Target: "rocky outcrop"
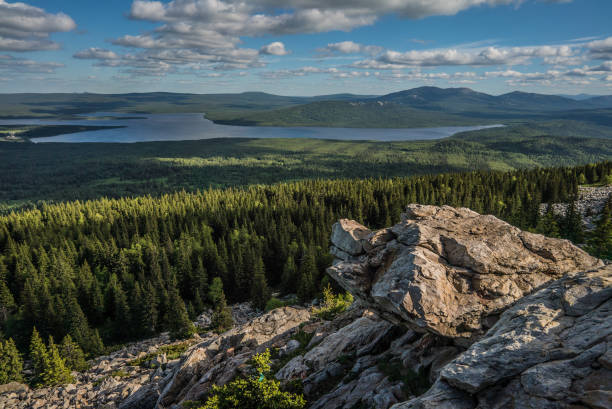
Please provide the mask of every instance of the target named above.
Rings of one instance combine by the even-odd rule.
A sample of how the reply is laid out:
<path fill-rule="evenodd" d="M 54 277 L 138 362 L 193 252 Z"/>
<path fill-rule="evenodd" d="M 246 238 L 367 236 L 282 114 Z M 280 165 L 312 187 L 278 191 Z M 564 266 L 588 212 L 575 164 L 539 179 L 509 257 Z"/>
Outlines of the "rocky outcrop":
<path fill-rule="evenodd" d="M 594 222 L 602 211 L 606 203 L 612 195 L 612 185 L 606 186 L 590 187 L 580 186 L 578 189 L 578 197 L 574 202 L 575 210 L 581 215 L 585 228 L 589 230 L 594 228 Z M 554 214 L 563 217 L 567 215 L 570 204 L 566 203 L 553 203 L 549 204 L 541 204 L 539 209 L 541 215 L 547 212 L 550 205 L 550 208 Z"/>
<path fill-rule="evenodd" d="M 297 330 L 298 326 L 311 318 L 308 310 L 290 307 L 284 307 L 270 312 L 233 329 L 217 337 L 212 338 L 192 347 L 188 354 L 171 376 L 168 381 L 159 385 L 161 393 L 157 400 L 157 407 L 161 408 L 180 407 L 180 401 L 199 400 L 203 398 L 214 384 L 222 385 L 228 382 L 241 372 L 248 360 L 255 354 L 261 352 L 267 348 L 280 347 L 287 343 L 291 335 Z"/>
<path fill-rule="evenodd" d="M 144 361 L 142 365 L 133 365 L 134 360 L 147 356 L 151 356 L 151 361 L 155 361 L 160 347 L 180 346 L 181 342 L 172 342 L 166 333 L 158 337 L 125 346 L 124 348 L 109 355 L 99 357 L 90 362 L 91 366 L 87 371 L 81 373 L 73 372 L 75 383 L 51 388 L 45 388 L 30 390 L 27 386 L 19 384 L 1 385 L 0 390 L 0 409 L 52 408 L 115 409 L 119 408 L 148 409 L 153 407 L 155 400 L 151 398 L 147 401 L 144 397 L 152 385 L 156 385 L 163 379 L 168 377 L 179 364 L 179 359 L 165 360 L 163 366 L 157 366 Z M 139 395 L 144 405 L 126 405 L 124 401 L 131 395 Z"/>
<path fill-rule="evenodd" d="M 540 408 L 544 409 L 573 408 L 611 408 L 612 402 L 612 266 L 606 266 L 593 271 L 571 274 L 524 298 L 502 313 L 499 320 L 484 337 L 443 368 L 435 385 L 424 396 L 393 406 L 394 409 L 456 408 Z"/>
<path fill-rule="evenodd" d="M 535 289 L 570 272 L 582 271 L 601 266 L 602 262 L 564 240 L 553 239 L 523 231 L 492 216 L 483 216 L 468 209 L 415 205 L 410 205 L 402 216 L 402 222 L 388 229 L 373 232 L 355 222 L 341 221 L 333 226 L 332 252 L 338 259 L 327 271 L 339 284 L 390 320 L 407 325 L 415 331 L 432 333 L 456 339 L 456 343 L 467 346 L 485 332 L 495 321 L 497 315 L 514 302 Z"/>

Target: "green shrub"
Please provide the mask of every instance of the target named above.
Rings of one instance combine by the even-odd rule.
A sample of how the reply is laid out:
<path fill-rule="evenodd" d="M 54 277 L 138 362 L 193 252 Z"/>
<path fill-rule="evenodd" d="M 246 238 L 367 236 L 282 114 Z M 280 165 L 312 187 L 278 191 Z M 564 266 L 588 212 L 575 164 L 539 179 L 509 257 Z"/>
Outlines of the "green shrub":
<path fill-rule="evenodd" d="M 126 372 L 122 370 L 114 370 L 116 371 L 112 371 L 110 375 L 112 377 L 123 378 L 131 376 Z"/>
<path fill-rule="evenodd" d="M 349 293 L 335 295 L 332 290 L 331 286 L 329 284 L 323 291 L 323 302 L 320 308 L 314 309 L 314 314 L 325 320 L 332 320 L 339 314 L 345 311 L 354 301 L 353 296 Z"/>
<path fill-rule="evenodd" d="M 277 298 L 273 297 L 271 298 L 270 298 L 266 304 L 265 309 L 266 312 L 270 311 L 275 309 L 284 307 L 288 305 L 287 303 Z"/>
<path fill-rule="evenodd" d="M 254 356 L 251 361 L 254 371 L 250 376 L 244 379 L 237 379 L 221 387 L 214 385 L 211 393 L 202 409 L 305 409 L 306 402 L 302 395 L 281 391 L 279 382 L 270 377 L 270 353 L 267 349 L 265 352 Z"/>

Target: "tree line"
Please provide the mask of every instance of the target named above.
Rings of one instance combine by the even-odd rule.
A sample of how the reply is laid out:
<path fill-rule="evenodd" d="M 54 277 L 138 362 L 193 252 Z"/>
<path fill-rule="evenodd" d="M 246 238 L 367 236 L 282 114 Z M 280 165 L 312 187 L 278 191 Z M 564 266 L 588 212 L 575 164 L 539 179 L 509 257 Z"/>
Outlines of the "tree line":
<path fill-rule="evenodd" d="M 190 320 L 209 307 L 216 307 L 216 326 L 229 326 L 225 303 L 251 300 L 262 309 L 273 290 L 297 295 L 300 300 L 310 300 L 328 285 L 324 272 L 332 260 L 328 252 L 331 227 L 338 218 L 351 218 L 373 228 L 392 225 L 408 203 L 443 204 L 468 207 L 480 213 L 493 214 L 521 228 L 539 231 L 550 225 L 539 212 L 540 203 L 569 201 L 575 196 L 580 183 L 597 183 L 607 179 L 612 172 L 612 161 L 584 166 L 499 172 L 480 171 L 386 179 L 344 180 L 315 180 L 266 186 L 209 190 L 193 193 L 182 192 L 155 197 L 108 199 L 47 205 L 31 210 L 11 213 L 0 218 L 0 323 L 4 339 L 9 339 L 23 352 L 29 347 L 34 327 L 43 339 L 63 340 L 67 336 L 89 356 L 102 353 L 106 346 L 146 337 L 168 329 L 177 337 L 188 336 L 192 331 Z M 603 225 L 603 250 L 608 231 Z"/>

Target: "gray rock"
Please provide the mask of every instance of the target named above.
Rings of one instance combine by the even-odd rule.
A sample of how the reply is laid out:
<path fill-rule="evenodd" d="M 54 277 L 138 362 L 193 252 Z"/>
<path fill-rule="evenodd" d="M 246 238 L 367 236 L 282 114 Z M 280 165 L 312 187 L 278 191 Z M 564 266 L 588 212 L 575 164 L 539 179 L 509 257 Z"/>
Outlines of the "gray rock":
<path fill-rule="evenodd" d="M 337 249 L 351 256 L 356 256 L 362 254 L 364 251 L 363 243 L 367 241 L 368 237 L 372 232 L 364 226 L 355 221 L 344 219 L 342 219 L 334 224 L 332 228 L 331 242 Z"/>
<path fill-rule="evenodd" d="M 16 382 L 11 382 L 9 383 L 0 385 L 0 395 L 13 393 L 17 393 L 28 392 L 30 389 L 27 385 Z"/>
<path fill-rule="evenodd" d="M 432 389 L 419 398 L 393 406 L 397 409 L 443 407 L 448 402 L 467 408 L 530 408 L 611 407 L 612 371 L 600 362 L 606 362 L 612 333 L 612 264 L 595 270 L 573 274 L 553 282 L 536 292 L 522 299 L 501 314 L 499 320 L 481 340 L 477 342 L 442 369 L 438 380 Z"/>
<path fill-rule="evenodd" d="M 565 240 L 552 239 L 522 231 L 492 216 L 482 216 L 468 209 L 414 205 L 409 205 L 401 223 L 386 231 L 393 234 L 395 240 L 381 239 L 382 244 L 357 260 L 342 261 L 329 268 L 328 273 L 343 287 L 372 308 L 381 312 L 385 318 L 404 323 L 419 332 L 429 331 L 442 336 L 462 339 L 463 345 L 468 345 L 488 330 L 490 315 L 496 314 L 538 287 L 567 273 L 602 266 L 602 261 L 594 258 Z M 335 226 L 336 245 L 357 255 L 366 235 L 363 226 L 344 220 Z M 576 312 L 589 306 L 575 305 Z M 598 300 L 585 301 L 587 305 Z"/>
<path fill-rule="evenodd" d="M 336 332 L 328 336 L 318 345 L 309 351 L 304 356 L 304 361 L 307 366 L 315 370 L 321 369 L 342 355 L 356 354 L 359 349 L 372 343 L 372 341 L 381 340 L 380 335 L 388 332 L 394 325 L 377 317 L 370 314 L 371 315 L 362 317 Z"/>
<path fill-rule="evenodd" d="M 119 405 L 119 409 L 150 409 L 154 408 L 159 397 L 160 391 L 157 384 L 150 384 L 140 388 L 126 399 Z"/>
<path fill-rule="evenodd" d="M 240 369 L 255 353 L 278 337 L 284 337 L 281 343 L 286 344 L 290 335 L 299 325 L 310 320 L 310 313 L 304 309 L 289 307 L 283 307 L 272 311 L 249 321 L 245 324 L 234 328 L 215 339 L 205 341 L 193 348 L 185 359 L 173 372 L 169 381 L 163 390 L 157 403 L 161 407 L 166 407 L 184 400 L 197 400 L 202 398 L 208 391 L 213 384 L 222 385 L 235 377 Z"/>
<path fill-rule="evenodd" d="M 301 345 L 299 341 L 295 340 L 291 339 L 293 340 L 288 341 L 287 344 L 280 348 L 279 353 L 280 357 L 287 355 L 289 355 L 298 349 Z"/>

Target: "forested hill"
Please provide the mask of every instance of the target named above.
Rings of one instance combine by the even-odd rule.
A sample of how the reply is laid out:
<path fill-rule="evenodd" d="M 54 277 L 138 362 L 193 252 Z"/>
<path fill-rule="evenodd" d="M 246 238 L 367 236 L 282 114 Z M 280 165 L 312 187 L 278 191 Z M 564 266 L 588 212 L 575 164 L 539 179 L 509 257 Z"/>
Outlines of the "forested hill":
<path fill-rule="evenodd" d="M 515 92 L 495 96 L 475 91 L 468 88 L 442 88 L 427 86 L 396 92 L 381 96 L 342 94 L 306 97 L 273 95 L 261 92 L 248 92 L 237 94 L 191 94 L 169 93 L 95 94 L 86 93 L 42 94 L 0 94 L 0 118 L 40 117 L 69 118 L 75 115 L 96 112 L 163 113 L 205 113 L 208 118 L 220 124 L 264 126 L 312 126 L 405 128 L 517 122 L 528 120 L 551 120 L 568 119 L 568 113 L 575 111 L 572 115 L 577 122 L 610 126 L 612 96 L 595 97 L 578 100 L 555 95 Z"/>
<path fill-rule="evenodd" d="M 218 123 L 238 125 L 281 126 L 324 126 L 347 127 L 398 128 L 444 126 L 467 124 L 506 123 L 529 120 L 538 120 L 568 119 L 568 115 L 579 121 L 610 126 L 612 99 L 604 96 L 585 99 L 580 101 L 560 96 L 520 92 L 513 92 L 496 96 L 478 92 L 467 88 L 441 88 L 429 86 L 406 90 L 372 98 L 355 98 L 351 100 L 318 100 L 294 106 L 279 107 L 269 110 L 246 112 L 229 112 L 216 111 L 207 116 Z"/>
<path fill-rule="evenodd" d="M 284 139 L 215 139 L 194 141 L 158 142 L 131 144 L 60 144 L 0 143 L 0 214 L 16 207 L 32 206 L 39 201 L 66 201 L 128 196 L 157 195 L 184 190 L 192 192 L 207 187 L 230 187 L 311 179 L 390 177 L 483 170 L 510 170 L 535 167 L 572 166 L 609 160 L 612 156 L 612 138 L 602 139 L 610 128 L 589 127 L 570 121 L 557 121 L 544 124 L 533 124 L 488 129 L 460 134 L 443 140 L 390 142 L 317 140 L 304 138 Z"/>
<path fill-rule="evenodd" d="M 188 313 L 192 318 L 219 297 L 219 289 L 209 291 L 214 278 L 220 278 L 229 301 L 254 300 L 258 306 L 264 305 L 271 288 L 287 293 L 296 293 L 301 300 L 309 300 L 319 292 L 325 280 L 323 271 L 329 264 L 328 241 L 332 224 L 339 218 L 353 218 L 372 228 L 391 225 L 407 203 L 442 204 L 468 207 L 478 212 L 496 215 L 520 227 L 546 231 L 551 227 L 551 218 L 541 222 L 538 209 L 541 202 L 565 201 L 577 191 L 578 183 L 596 183 L 608 180 L 612 170 L 612 161 L 598 164 L 569 168 L 523 170 L 504 173 L 479 171 L 468 173 L 388 179 L 309 181 L 194 193 L 176 193 L 155 198 L 109 199 L 44 206 L 37 210 L 9 214 L 0 218 L 0 320 L 4 337 L 13 337 L 21 348 L 26 347 L 34 325 L 44 338 L 51 334 L 57 340 L 69 333 L 90 355 L 101 352 L 103 344 L 115 344 L 174 327 Z M 571 235 L 572 224 L 561 224 L 561 234 Z"/>

